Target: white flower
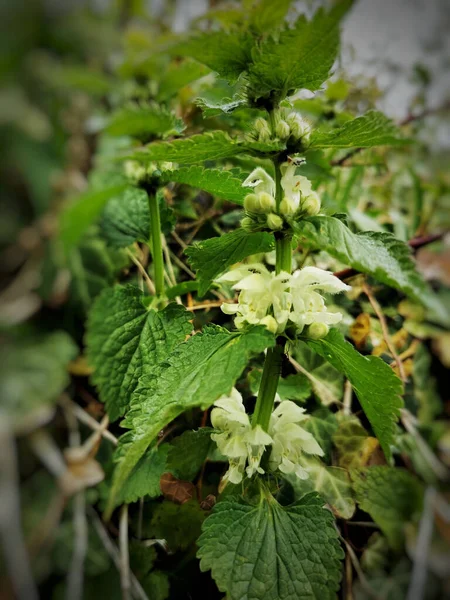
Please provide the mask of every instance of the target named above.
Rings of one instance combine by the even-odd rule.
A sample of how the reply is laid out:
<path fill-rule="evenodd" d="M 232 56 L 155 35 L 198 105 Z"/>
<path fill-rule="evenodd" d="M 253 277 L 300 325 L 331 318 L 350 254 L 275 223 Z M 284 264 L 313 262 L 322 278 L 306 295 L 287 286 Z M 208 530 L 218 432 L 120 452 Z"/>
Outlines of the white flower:
<path fill-rule="evenodd" d="M 292 297 L 293 309 L 289 317 L 290 321 L 296 324 L 299 332 L 303 330 L 304 326 L 314 323 L 323 323 L 327 325 L 333 325 L 339 322 L 342 318 L 342 314 L 338 312 L 329 312 L 321 295 L 317 290 L 321 290 L 333 294 L 345 291 L 350 290 L 350 286 L 345 284 L 330 272 L 311 266 L 295 271 L 290 280 L 290 290 Z"/>
<path fill-rule="evenodd" d="M 265 192 L 274 198 L 275 194 L 275 182 L 271 176 L 261 167 L 256 167 L 250 174 L 242 184 L 243 187 L 249 187 L 254 188 L 254 192 L 257 194 L 261 192 Z"/>
<path fill-rule="evenodd" d="M 301 333 L 306 325 L 323 324 L 321 328 L 313 328 L 312 337 L 323 337 L 327 332 L 326 326 L 336 324 L 342 320 L 342 313 L 328 310 L 320 291 L 334 294 L 351 289 L 330 272 L 314 267 L 306 267 L 291 274 L 283 272 L 277 275 L 273 272 L 269 272 L 264 265 L 257 263 L 239 267 L 220 277 L 217 281 L 231 283 L 233 288 L 239 291 L 238 303 L 223 303 L 221 309 L 226 314 L 235 315 L 235 325 L 239 330 L 247 324 L 264 325 L 274 333 L 282 333 L 289 321 L 296 326 L 297 333 Z"/>
<path fill-rule="evenodd" d="M 289 317 L 292 304 L 291 294 L 286 290 L 289 286 L 290 274 L 283 272 L 277 275 L 273 272 L 269 272 L 263 264 L 251 264 L 242 266 L 227 273 L 216 281 L 221 282 L 234 283 L 233 289 L 240 291 L 237 304 L 222 304 L 222 311 L 226 314 L 236 314 L 235 322 L 236 328 L 241 328 L 246 324 L 264 324 L 272 331 L 274 327 L 273 320 L 265 318 L 271 315 L 277 324 L 277 332 L 283 331 Z"/>
<path fill-rule="evenodd" d="M 221 453 L 229 459 L 229 468 L 223 480 L 236 484 L 241 482 L 245 471 L 248 477 L 252 477 L 257 472 L 263 474 L 264 470 L 259 465 L 266 446 L 272 444 L 272 438 L 259 425 L 252 428 L 249 417 L 245 411 L 241 394 L 234 388 L 229 396 L 223 396 L 214 403 L 215 408 L 211 412 L 211 422 L 217 432 L 211 435 L 212 440 L 215 441 Z"/>
<path fill-rule="evenodd" d="M 273 412 L 270 419 L 269 432 L 273 440 L 269 464 L 272 471 L 279 470 L 284 473 L 295 473 L 300 479 L 304 479 L 308 478 L 308 472 L 299 464 L 301 456 L 303 452 L 314 455 L 320 456 L 324 455 L 323 451 L 311 433 L 310 433 L 298 424 L 308 418 L 304 409 L 297 406 L 294 402 L 288 401 L 282 401 Z"/>
<path fill-rule="evenodd" d="M 282 179 L 281 177 L 281 184 L 284 194 L 283 200 L 280 205 L 280 209 L 283 214 L 293 214 L 301 208 L 301 201 L 309 196 L 312 192 L 311 182 L 305 177 L 300 175 L 295 175 L 296 166 L 295 162 L 290 162 L 281 164 Z"/>

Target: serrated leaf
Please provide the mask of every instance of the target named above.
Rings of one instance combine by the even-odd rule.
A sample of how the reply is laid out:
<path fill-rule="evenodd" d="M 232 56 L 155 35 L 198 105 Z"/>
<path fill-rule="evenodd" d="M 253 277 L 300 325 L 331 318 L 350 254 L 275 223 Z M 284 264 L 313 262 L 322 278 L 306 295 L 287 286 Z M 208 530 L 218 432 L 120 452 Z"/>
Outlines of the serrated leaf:
<path fill-rule="evenodd" d="M 141 162 L 160 161 L 171 161 L 183 164 L 193 164 L 205 161 L 222 159 L 237 155 L 243 151 L 241 145 L 237 142 L 231 139 L 228 134 L 222 131 L 214 131 L 196 135 L 171 141 L 157 142 L 152 143 L 139 150 L 127 157 Z"/>
<path fill-rule="evenodd" d="M 233 97 L 225 97 L 217 100 L 201 97 L 196 98 L 195 102 L 202 110 L 204 118 L 210 118 L 219 115 L 223 113 L 228 114 L 239 108 L 242 108 L 248 105 L 248 101 L 246 97 L 242 95 L 237 95 Z"/>
<path fill-rule="evenodd" d="M 192 316 L 182 306 L 171 304 L 161 311 L 148 310 L 143 303 L 144 296 L 141 290 L 131 285 L 106 289 L 97 299 L 89 314 L 86 337 L 87 355 L 89 363 L 94 369 L 92 380 L 98 387 L 101 401 L 105 403 L 110 420 L 114 421 L 125 412 L 129 404 L 131 395 L 144 368 L 157 364 L 166 358 L 175 347 L 182 342 L 192 329 L 189 320 Z"/>
<path fill-rule="evenodd" d="M 113 113 L 110 118 L 105 130 L 109 135 L 116 136 L 129 136 L 144 140 L 154 135 L 159 135 L 165 137 L 172 135 L 180 135 L 185 128 L 183 121 L 168 111 L 156 106 L 147 105 L 147 106 L 134 105 L 122 108 Z"/>
<path fill-rule="evenodd" d="M 185 503 L 180 506 L 174 503 L 167 501 L 157 505 L 152 515 L 149 532 L 153 538 L 166 540 L 171 551 L 174 552 L 179 549 L 186 549 L 190 546 L 195 543 L 201 532 L 201 526 L 206 516 L 205 511 L 201 509 L 197 501 L 192 500 Z"/>
<path fill-rule="evenodd" d="M 418 479 L 404 469 L 385 466 L 375 466 L 369 468 L 361 469 L 352 472 L 353 485 L 357 501 L 362 509 L 369 514 L 380 527 L 394 549 L 401 550 L 403 545 L 405 524 L 419 515 L 422 509 L 423 503 L 424 486 Z"/>
<path fill-rule="evenodd" d="M 236 263 L 253 254 L 268 252 L 273 248 L 274 240 L 273 236 L 266 232 L 249 233 L 240 228 L 219 237 L 209 239 L 191 246 L 185 250 L 190 265 L 197 273 L 197 279 L 199 283 L 199 292 L 200 296 L 204 295 L 208 290 L 212 281 L 231 266 Z"/>
<path fill-rule="evenodd" d="M 448 316 L 431 289 L 416 269 L 409 247 L 389 233 L 369 232 L 358 233 L 354 234 L 344 223 L 335 217 L 321 216 L 307 218 L 294 224 L 294 229 L 302 246 L 317 249 L 324 250 L 342 262 L 364 273 L 370 274 L 376 279 L 402 292 L 426 306 L 430 309 L 429 319 L 435 314 L 446 321 Z"/>
<path fill-rule="evenodd" d="M 127 184 L 120 184 L 98 190 L 89 191 L 68 202 L 61 213 L 59 223 L 59 238 L 66 253 L 78 243 L 89 227 L 100 214 L 107 201 L 123 192 L 127 188 Z"/>
<path fill-rule="evenodd" d="M 362 356 L 351 344 L 347 342 L 338 330 L 332 329 L 326 337 L 320 340 L 308 340 L 306 343 L 321 356 L 327 360 L 345 375 L 351 383 L 358 397 L 360 403 L 378 439 L 387 459 L 391 459 L 391 452 L 390 445 L 394 442 L 395 427 L 403 402 L 401 397 L 402 391 L 402 383 L 392 370 L 382 359 L 372 356 Z"/>
<path fill-rule="evenodd" d="M 84 314 L 88 312 L 94 301 L 104 288 L 112 286 L 117 280 L 118 275 L 130 262 L 129 258 L 123 250 L 109 248 L 103 240 L 94 231 L 84 236 L 78 246 L 71 250 L 67 258 L 67 265 L 71 275 L 69 304 Z"/>
<path fill-rule="evenodd" d="M 304 496 L 308 492 L 314 491 L 320 494 L 323 499 L 328 503 L 337 517 L 345 519 L 350 519 L 353 515 L 355 511 L 355 503 L 349 475 L 345 469 L 324 464 L 321 460 L 315 457 L 307 457 L 303 456 L 301 460 L 301 466 L 308 470 L 309 478 L 305 480 L 301 480 L 295 475 L 290 475 L 284 478 L 290 483 L 293 488 L 297 498 Z"/>
<path fill-rule="evenodd" d="M 284 378 L 280 377 L 277 388 L 277 392 L 282 400 L 288 400 L 304 402 L 311 394 L 311 386 L 307 378 L 301 374 L 292 374 Z M 257 396 L 260 385 L 262 376 L 262 370 L 254 369 L 249 374 L 248 378 L 250 383 L 250 387 L 253 394 Z"/>
<path fill-rule="evenodd" d="M 236 81 L 242 72 L 246 70 L 248 65 L 251 60 L 251 49 L 254 44 L 253 38 L 249 33 L 234 31 L 226 33 L 222 31 L 211 31 L 198 34 L 173 46 L 170 50 L 172 55 L 188 56 L 195 59 L 204 64 L 224 78 L 231 82 Z"/>
<path fill-rule="evenodd" d="M 402 145 L 412 142 L 402 136 L 401 132 L 393 122 L 383 114 L 377 111 L 372 110 L 359 117 L 346 122 L 344 125 L 335 129 L 327 130 L 315 130 L 311 137 L 310 148 L 340 148 L 363 147 L 370 147 L 382 145 Z"/>
<path fill-rule="evenodd" d="M 189 185 L 203 190 L 213 195 L 236 203 L 242 205 L 245 197 L 248 193 L 248 188 L 241 187 L 245 177 L 244 173 L 241 178 L 236 176 L 237 173 L 218 169 L 206 169 L 201 166 L 192 166 L 185 168 L 181 168 L 171 171 L 165 171 L 161 177 L 161 181 L 166 183 L 171 182 L 175 182 Z"/>
<path fill-rule="evenodd" d="M 15 336 L 5 335 L 2 340 L 0 352 L 0 390 L 2 418 L 14 429 L 20 431 L 34 428 L 35 424 L 41 425 L 40 417 L 47 414 L 49 407 L 53 405 L 68 384 L 70 379 L 67 368 L 69 361 L 75 358 L 78 352 L 78 348 L 67 333 L 59 330 L 52 333 L 43 335 L 24 334 Z"/>
<path fill-rule="evenodd" d="M 227 593 L 229 600 L 296 600 L 300 598 L 319 598 L 323 600 L 330 600 L 335 598 L 341 576 L 340 560 L 344 557 L 338 541 L 331 513 L 322 507 L 323 502 L 315 493 L 305 496 L 299 503 L 283 508 L 271 497 L 261 499 L 258 505 L 247 504 L 244 500 L 232 498 L 218 503 L 203 524 L 203 532 L 198 541 L 201 571 L 211 570 L 219 590 Z"/>
<path fill-rule="evenodd" d="M 317 11 L 312 20 L 308 22 L 304 16 L 299 17 L 294 26 L 283 30 L 277 37 L 271 36 L 261 42 L 252 52 L 253 61 L 249 69 L 249 79 L 253 94 L 256 98 L 275 93 L 279 99 L 283 99 L 292 90 L 303 88 L 313 91 L 317 90 L 327 78 L 330 70 L 337 56 L 339 45 L 339 23 L 351 4 L 351 1 L 343 0 L 335 5 L 328 13 L 323 10 Z"/>
<path fill-rule="evenodd" d="M 288 12 L 290 5 L 292 4 L 292 0 L 277 0 L 277 2 L 273 2 L 273 0 L 260 0 L 252 9 L 249 16 L 249 27 L 257 34 L 271 33 L 282 24 Z"/>
<path fill-rule="evenodd" d="M 130 187 L 121 194 L 109 200 L 102 214 L 100 222 L 100 228 L 103 236 L 112 247 L 123 248 L 132 244 L 137 241 L 149 244 L 151 231 L 150 222 L 149 202 L 147 193 L 142 189 Z M 174 228 L 174 219 L 173 210 L 167 204 L 162 191 L 158 189 L 157 196 L 160 212 L 161 231 L 166 235 Z"/>
<path fill-rule="evenodd" d="M 151 498 L 157 497 L 161 495 L 160 482 L 161 477 L 166 470 L 166 461 L 169 450 L 169 446 L 164 444 L 158 447 L 153 447 L 148 450 L 136 465 L 119 493 L 118 503 L 122 504 L 124 503 L 129 504 L 147 496 Z"/>
<path fill-rule="evenodd" d="M 211 440 L 211 435 L 212 429 L 208 428 L 202 428 L 195 431 L 186 431 L 181 435 L 171 441 L 168 452 L 166 471 L 170 472 L 178 478 L 187 481 L 192 481 L 197 474 L 208 455 L 210 450 L 214 445 Z"/>
<path fill-rule="evenodd" d="M 196 407 L 207 408 L 222 395 L 230 392 L 233 385 L 244 369 L 251 354 L 262 352 L 265 348 L 273 346 L 275 342 L 274 336 L 262 327 L 253 327 L 243 333 L 231 333 L 219 327 L 210 326 L 202 333 L 195 335 L 179 346 L 158 366 L 147 365 L 144 374 L 140 377 L 138 386 L 132 398 L 130 411 L 122 425 L 132 430 L 122 437 L 118 449 L 118 457 L 119 463 L 115 472 L 114 483 L 106 513 L 110 515 L 116 503 L 116 496 L 133 468 L 160 431 L 185 410 Z"/>

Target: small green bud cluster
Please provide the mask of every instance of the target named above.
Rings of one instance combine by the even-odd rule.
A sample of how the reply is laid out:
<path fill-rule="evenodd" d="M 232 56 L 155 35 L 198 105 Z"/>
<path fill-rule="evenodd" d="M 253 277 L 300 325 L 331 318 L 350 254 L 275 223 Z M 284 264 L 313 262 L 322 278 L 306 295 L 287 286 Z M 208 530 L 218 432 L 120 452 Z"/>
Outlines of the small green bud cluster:
<path fill-rule="evenodd" d="M 254 123 L 254 131 L 257 141 L 264 142 L 268 142 L 271 138 L 271 131 L 269 123 L 263 117 L 258 117 Z"/>
<path fill-rule="evenodd" d="M 138 184 L 142 182 L 158 176 L 163 172 L 168 170 L 172 170 L 173 166 L 172 162 L 164 162 L 158 163 L 154 162 L 144 165 L 136 161 L 130 160 L 125 162 L 125 174 L 133 183 Z"/>
<path fill-rule="evenodd" d="M 262 191 L 258 193 L 251 193 L 246 196 L 244 200 L 244 207 L 246 211 L 246 215 L 240 224 L 249 231 L 256 231 L 268 228 L 272 230 L 278 230 L 282 228 L 283 224 L 282 218 L 274 212 L 276 209 L 276 202 L 274 197 L 266 192 Z"/>

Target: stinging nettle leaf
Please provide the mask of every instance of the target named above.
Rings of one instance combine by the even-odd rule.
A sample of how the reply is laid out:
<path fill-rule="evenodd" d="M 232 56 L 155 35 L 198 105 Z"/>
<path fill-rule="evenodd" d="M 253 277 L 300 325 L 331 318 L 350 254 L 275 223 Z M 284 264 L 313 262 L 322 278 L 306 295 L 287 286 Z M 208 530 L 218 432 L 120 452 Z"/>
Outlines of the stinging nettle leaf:
<path fill-rule="evenodd" d="M 99 389 L 100 399 L 104 402 L 111 422 L 123 415 L 129 405 L 131 394 L 135 389 L 144 367 L 157 364 L 166 358 L 175 347 L 185 339 L 192 329 L 189 320 L 192 315 L 181 306 L 171 303 L 163 311 L 148 310 L 143 303 L 144 296 L 140 289 L 130 285 L 105 289 L 97 299 L 89 314 L 86 339 L 88 363 L 95 369 L 91 380 Z"/>
<path fill-rule="evenodd" d="M 360 271 L 371 275 L 376 279 L 400 291 L 429 308 L 430 312 L 428 316 L 431 320 L 435 316 L 447 323 L 448 316 L 447 312 L 437 299 L 434 293 L 416 269 L 409 247 L 389 233 L 370 232 L 354 233 L 341 221 L 335 217 L 321 216 L 307 218 L 293 225 L 301 244 L 309 248 L 324 250 L 334 257 Z"/>
<path fill-rule="evenodd" d="M 332 329 L 326 337 L 320 340 L 306 340 L 307 345 L 328 361 L 349 379 L 357 395 L 363 409 L 378 439 L 387 459 L 391 459 L 391 452 L 390 445 L 394 442 L 395 427 L 403 402 L 401 397 L 402 393 L 402 383 L 393 371 L 382 359 L 372 356 L 363 356 L 349 343 L 345 339 L 338 330 Z"/>
<path fill-rule="evenodd" d="M 377 111 L 369 111 L 363 115 L 347 122 L 343 125 L 335 129 L 321 131 L 320 129 L 314 131 L 311 137 L 310 148 L 335 148 L 370 147 L 384 145 L 402 145 L 410 143 L 412 140 L 402 137 L 401 131 L 398 128 L 390 119 L 383 114 Z"/>
<path fill-rule="evenodd" d="M 237 177 L 235 173 L 218 169 L 207 169 L 201 166 L 192 166 L 169 171 L 165 171 L 161 177 L 161 181 L 166 183 L 171 182 L 175 182 L 192 186 L 203 190 L 217 197 L 242 205 L 245 197 L 248 193 L 248 188 L 242 187 L 242 183 L 246 177 L 243 173 L 241 178 Z"/>
<path fill-rule="evenodd" d="M 273 248 L 274 240 L 272 235 L 266 232 L 249 233 L 240 228 L 219 237 L 210 239 L 197 243 L 185 250 L 190 266 L 196 271 L 199 284 L 199 296 L 204 295 L 208 290 L 212 281 L 231 266 L 236 263 L 251 255 L 263 252 L 268 252 Z"/>
<path fill-rule="evenodd" d="M 222 131 L 215 131 L 201 134 L 197 134 L 190 137 L 169 141 L 155 142 L 148 145 L 127 157 L 141 162 L 160 161 L 170 161 L 187 164 L 193 164 L 209 160 L 217 160 L 234 156 L 244 151 L 239 143 L 231 139 L 228 134 Z"/>
<path fill-rule="evenodd" d="M 166 471 L 170 472 L 178 478 L 187 481 L 192 481 L 199 471 L 202 465 L 207 458 L 210 450 L 214 445 L 210 437 L 213 430 L 205 427 L 195 431 L 189 430 L 185 432 L 170 442 L 167 459 Z"/>
<path fill-rule="evenodd" d="M 158 434 L 161 429 L 186 410 L 195 407 L 206 409 L 223 394 L 228 394 L 245 367 L 251 355 L 259 353 L 275 344 L 274 336 L 263 327 L 253 327 L 242 333 L 232 333 L 217 326 L 208 326 L 203 332 L 193 336 L 177 347 L 158 365 L 146 363 L 144 372 L 132 397 L 130 410 L 122 424 L 131 430 L 122 437 L 117 452 L 118 466 L 115 473 L 114 482 L 106 513 L 108 517 L 117 503 L 117 495 L 135 465 Z"/>
<path fill-rule="evenodd" d="M 300 598 L 315 598 L 323 600 L 331 600 L 335 598 L 341 576 L 340 561 L 343 557 L 334 526 L 332 514 L 323 507 L 323 501 L 314 493 L 304 496 L 299 502 L 286 507 L 280 506 L 272 496 L 262 498 L 257 505 L 248 504 L 242 499 L 233 498 L 219 502 L 203 525 L 203 532 L 198 541 L 201 571 L 211 570 L 219 590 L 226 593 L 229 600 L 296 600 Z"/>
<path fill-rule="evenodd" d="M 287 28 L 278 35 L 269 37 L 252 50 L 252 63 L 249 69 L 249 79 L 254 97 L 266 96 L 275 91 L 280 99 L 284 98 L 292 90 L 303 88 L 313 91 L 317 90 L 327 78 L 330 70 L 337 56 L 339 45 L 339 23 L 351 5 L 351 1 L 341 0 L 328 12 L 321 10 L 317 11 L 312 20 L 308 22 L 304 16 L 300 16 L 292 28 Z"/>
<path fill-rule="evenodd" d="M 236 31 L 226 33 L 222 31 L 212 31 L 194 35 L 190 38 L 175 45 L 169 50 L 172 55 L 188 56 L 195 59 L 204 64 L 224 78 L 231 82 L 236 81 L 242 72 L 246 70 L 248 65 L 251 60 L 251 49 L 254 44 L 253 37 L 249 34 Z"/>

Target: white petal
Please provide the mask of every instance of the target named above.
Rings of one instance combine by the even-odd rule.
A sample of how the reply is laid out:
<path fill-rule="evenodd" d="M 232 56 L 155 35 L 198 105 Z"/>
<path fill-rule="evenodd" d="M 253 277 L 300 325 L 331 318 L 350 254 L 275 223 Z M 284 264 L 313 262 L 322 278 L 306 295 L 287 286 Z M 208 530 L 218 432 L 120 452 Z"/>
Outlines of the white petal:
<path fill-rule="evenodd" d="M 224 303 L 221 305 L 221 309 L 223 313 L 229 315 L 236 314 L 239 310 L 239 305 L 234 303 Z"/>

